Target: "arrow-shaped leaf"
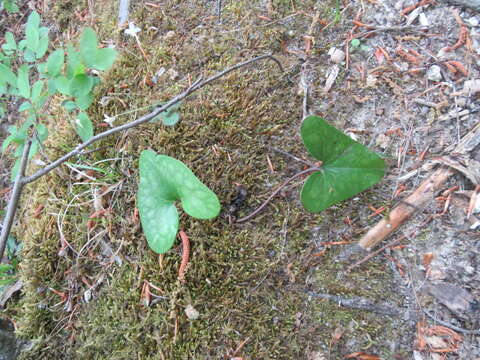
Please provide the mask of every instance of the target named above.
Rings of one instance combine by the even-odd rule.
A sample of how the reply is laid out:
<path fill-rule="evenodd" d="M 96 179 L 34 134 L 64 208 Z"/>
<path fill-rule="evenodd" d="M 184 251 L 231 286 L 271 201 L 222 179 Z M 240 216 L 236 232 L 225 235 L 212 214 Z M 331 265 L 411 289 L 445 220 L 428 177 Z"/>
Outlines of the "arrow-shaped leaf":
<path fill-rule="evenodd" d="M 303 187 L 301 194 L 301 200 L 305 208 L 312 212 L 320 212 L 334 204 L 347 199 L 370 187 L 380 181 L 384 174 L 385 165 L 383 160 L 376 154 L 361 144 L 353 140 L 329 124 L 321 118 L 316 116 L 310 116 L 305 119 L 301 128 L 301 136 L 308 151 L 316 159 L 322 161 L 323 165 L 320 170 L 310 175 Z"/>

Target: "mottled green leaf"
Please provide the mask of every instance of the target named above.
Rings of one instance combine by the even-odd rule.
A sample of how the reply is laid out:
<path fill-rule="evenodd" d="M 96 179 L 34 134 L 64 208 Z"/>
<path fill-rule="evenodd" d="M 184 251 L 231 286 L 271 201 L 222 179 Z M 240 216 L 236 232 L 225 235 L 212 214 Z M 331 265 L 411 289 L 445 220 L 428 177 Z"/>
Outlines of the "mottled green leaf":
<path fill-rule="evenodd" d="M 150 248 L 157 253 L 164 253 L 170 249 L 174 241 L 178 228 L 178 214 L 174 202 L 180 200 L 184 211 L 191 216 L 202 219 L 210 219 L 216 217 L 220 210 L 220 204 L 216 195 L 197 178 L 188 167 L 180 161 L 165 155 L 157 155 L 153 150 L 144 150 L 140 157 L 140 181 L 138 193 L 138 204 L 142 226 Z"/>

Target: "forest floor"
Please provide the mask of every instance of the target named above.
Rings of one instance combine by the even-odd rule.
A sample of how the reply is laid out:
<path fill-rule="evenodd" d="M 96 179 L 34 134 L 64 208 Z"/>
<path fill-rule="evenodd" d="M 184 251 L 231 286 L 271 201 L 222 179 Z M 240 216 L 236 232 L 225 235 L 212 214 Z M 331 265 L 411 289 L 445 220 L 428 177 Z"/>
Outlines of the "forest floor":
<path fill-rule="evenodd" d="M 282 63 L 283 73 L 273 61 L 261 61 L 231 73 L 195 93 L 180 105 L 181 122 L 173 128 L 150 122 L 99 142 L 94 152 L 73 159 L 74 164 L 102 169 L 87 173 L 61 168 L 25 187 L 13 234 L 24 245 L 18 280 L 22 290 L 11 295 L 0 315 L 14 325 L 22 358 L 27 359 L 357 359 L 480 359 L 480 333 L 467 331 L 480 328 L 478 301 L 480 294 L 479 186 L 457 170 L 412 218 L 377 248 L 387 245 L 376 256 L 338 261 L 340 255 L 409 195 L 432 173 L 438 159 L 478 124 L 480 81 L 480 13 L 427 1 L 200 0 L 133 1 L 128 19 L 140 29 L 137 42 L 118 27 L 118 2 L 109 1 L 31 1 L 3 20 L 0 39 L 7 30 L 21 37 L 29 9 L 36 8 L 57 46 L 74 41 L 86 26 L 94 27 L 104 46 L 114 46 L 120 57 L 95 90 L 96 100 L 88 112 L 97 133 L 105 130 L 105 119 L 130 110 L 138 110 L 117 118 L 115 125 L 131 121 L 146 113 L 144 107 L 173 98 L 201 75 L 205 77 L 253 57 L 271 53 Z M 302 180 L 287 186 L 259 215 L 240 225 L 234 219 L 251 213 L 285 180 L 302 170 L 309 157 L 298 133 L 305 113 L 318 115 L 382 156 L 389 166 L 385 177 L 378 185 L 318 214 L 307 213 L 298 198 Z M 180 241 L 161 258 L 148 248 L 137 216 L 138 157 L 145 148 L 182 160 L 220 199 L 223 210 L 217 219 L 204 221 L 181 216 L 180 226 L 191 239 L 191 255 L 184 283 L 176 278 L 182 252 Z M 74 148 L 79 141 L 59 98 L 48 104 L 50 134 L 45 150 L 52 160 Z M 1 208 L 5 208 L 9 197 L 9 152 L 2 154 Z M 15 107 L 1 122 L 2 129 L 23 120 Z M 235 215 L 229 210 L 241 187 L 247 192 Z M 109 210 L 92 222 L 90 217 L 99 207 Z M 472 153 L 472 161 L 480 161 L 479 151 Z"/>

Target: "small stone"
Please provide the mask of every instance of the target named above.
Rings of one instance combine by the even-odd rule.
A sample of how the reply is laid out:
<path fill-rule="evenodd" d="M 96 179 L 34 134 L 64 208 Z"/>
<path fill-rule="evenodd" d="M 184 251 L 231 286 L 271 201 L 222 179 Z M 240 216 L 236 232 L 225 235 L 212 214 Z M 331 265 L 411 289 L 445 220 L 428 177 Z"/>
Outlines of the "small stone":
<path fill-rule="evenodd" d="M 456 100 L 456 105 L 461 108 L 464 108 L 466 106 L 467 102 L 467 98 L 465 97 L 458 97 Z"/>
<path fill-rule="evenodd" d="M 175 80 L 179 77 L 179 73 L 175 70 L 172 68 L 168 70 L 166 74 L 168 75 L 171 80 Z"/>
<path fill-rule="evenodd" d="M 480 92 L 480 79 L 471 79 L 473 80 L 468 80 L 464 82 L 463 93 L 466 95 L 472 95 L 478 93 L 476 92 Z"/>
<path fill-rule="evenodd" d="M 425 13 L 421 12 L 423 13 L 420 13 L 419 17 L 419 21 L 420 25 L 425 26 L 429 26 L 430 24 L 428 19 L 425 14 Z"/>
<path fill-rule="evenodd" d="M 169 40 L 173 39 L 176 35 L 175 31 L 169 31 L 165 34 L 164 38 L 165 40 Z"/>
<path fill-rule="evenodd" d="M 200 315 L 198 311 L 190 304 L 185 309 L 185 313 L 188 319 L 190 320 L 194 320 L 198 319 Z"/>
<path fill-rule="evenodd" d="M 472 17 L 466 20 L 466 21 L 470 26 L 475 27 L 479 25 L 479 19 L 476 17 Z"/>
<path fill-rule="evenodd" d="M 427 76 L 428 80 L 435 82 L 440 82 L 442 79 L 441 68 L 437 65 L 432 65 L 427 72 Z"/>
<path fill-rule="evenodd" d="M 369 88 L 375 88 L 377 84 L 378 79 L 372 74 L 369 74 L 366 79 L 366 87 Z"/>
<path fill-rule="evenodd" d="M 377 146 L 381 147 L 382 149 L 386 149 L 389 145 L 391 141 L 391 139 L 387 136 L 384 134 L 379 134 L 375 141 Z"/>
<path fill-rule="evenodd" d="M 342 62 L 345 58 L 345 53 L 341 50 L 333 47 L 329 50 L 328 55 L 330 55 L 331 62 L 337 63 L 337 64 Z"/>

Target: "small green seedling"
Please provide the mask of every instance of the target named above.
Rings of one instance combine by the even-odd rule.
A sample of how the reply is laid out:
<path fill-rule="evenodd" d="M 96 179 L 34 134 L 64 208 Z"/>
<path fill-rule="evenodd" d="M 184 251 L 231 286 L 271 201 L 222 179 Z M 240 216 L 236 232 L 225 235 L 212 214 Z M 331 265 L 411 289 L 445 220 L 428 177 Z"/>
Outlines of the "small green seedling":
<path fill-rule="evenodd" d="M 19 9 L 16 3 L 16 0 L 0 0 L 0 5 L 2 5 L 5 10 L 10 13 L 13 12 L 17 12 Z M 0 7 L 1 10 L 1 6 Z"/>
<path fill-rule="evenodd" d="M 157 155 L 153 150 L 143 150 L 140 157 L 140 182 L 137 196 L 140 219 L 148 244 L 153 251 L 160 254 L 168 251 L 172 246 L 178 230 L 179 217 L 175 202 L 179 200 L 185 212 L 192 217 L 200 219 L 212 219 L 220 213 L 220 204 L 216 195 L 196 177 L 186 165 L 180 161 L 165 155 Z"/>
<path fill-rule="evenodd" d="M 301 129 L 301 136 L 308 151 L 314 158 L 323 162 L 320 170 L 311 174 L 305 183 L 301 192 L 301 200 L 304 207 L 310 212 L 320 212 L 337 203 L 350 198 L 379 182 L 384 175 L 385 167 L 384 161 L 375 153 L 327 123 L 324 119 L 316 116 L 308 116 L 303 122 Z"/>
<path fill-rule="evenodd" d="M 14 104 L 19 102 L 18 110 L 22 116 L 19 126 L 11 126 L 8 131 L 10 135 L 5 139 L 2 145 L 2 152 L 6 151 L 11 143 L 15 149 L 14 154 L 16 160 L 10 176 L 13 182 L 19 169 L 21 155 L 27 139 L 34 134 L 29 155 L 31 159 L 38 151 L 48 135 L 46 123 L 53 123 L 54 119 L 49 114 L 45 105 L 50 97 L 57 95 L 66 97 L 62 104 L 73 117 L 72 122 L 77 133 L 84 143 L 94 135 L 93 125 L 86 112 L 93 101 L 93 90 L 100 81 L 100 77 L 93 75 L 111 67 L 117 55 L 115 50 L 108 48 L 99 48 L 97 37 L 93 29 L 87 28 L 81 33 L 78 47 L 68 44 L 65 49 L 59 48 L 49 53 L 49 29 L 41 25 L 40 15 L 34 10 L 29 16 L 25 25 L 25 37 L 17 42 L 12 32 L 5 32 L 5 42 L 1 45 L 0 56 L 0 118 L 5 115 L 8 103 Z M 33 134 L 29 134 L 29 130 L 32 126 L 36 130 Z"/>
<path fill-rule="evenodd" d="M 151 122 L 157 122 L 162 121 L 162 123 L 166 126 L 173 126 L 177 124 L 180 120 L 180 114 L 178 111 L 179 106 L 180 108 L 181 102 L 178 102 L 167 110 L 163 112 L 162 112 L 152 119 Z M 157 105 L 161 106 L 165 103 L 160 103 Z"/>
<path fill-rule="evenodd" d="M 361 42 L 360 40 L 355 38 L 356 39 L 352 39 L 350 43 L 351 47 L 351 51 L 353 52 L 357 50 L 364 51 L 368 51 L 369 49 L 369 47 L 365 45 L 361 44 Z"/>

